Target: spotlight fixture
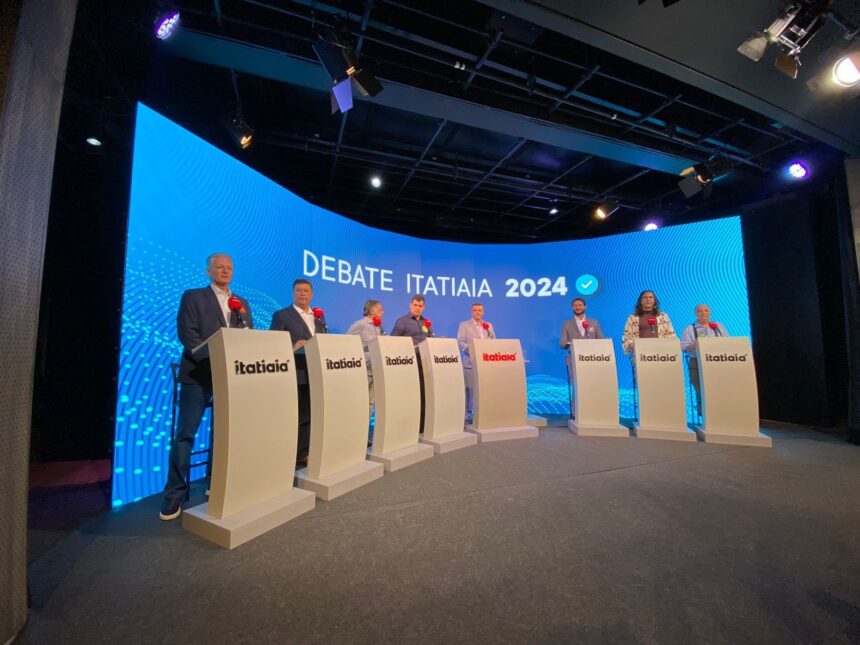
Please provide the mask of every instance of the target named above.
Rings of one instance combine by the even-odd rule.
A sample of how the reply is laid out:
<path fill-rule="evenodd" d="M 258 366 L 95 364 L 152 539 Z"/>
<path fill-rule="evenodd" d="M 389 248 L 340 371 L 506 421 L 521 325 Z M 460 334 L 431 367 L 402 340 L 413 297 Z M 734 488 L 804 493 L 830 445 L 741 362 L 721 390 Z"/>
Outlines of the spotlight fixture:
<path fill-rule="evenodd" d="M 643 228 L 644 231 L 653 231 L 658 229 L 659 227 L 657 223 L 653 222 L 648 222 Z"/>
<path fill-rule="evenodd" d="M 102 144 L 101 140 L 95 137 L 88 137 L 85 142 L 92 146 L 97 147 L 101 146 Z"/>
<path fill-rule="evenodd" d="M 842 87 L 851 87 L 860 83 L 860 52 L 855 53 L 841 58 L 834 64 L 832 75 L 833 81 L 838 85 Z"/>
<path fill-rule="evenodd" d="M 366 68 L 359 67 L 349 41 L 348 32 L 340 33 L 335 30 L 326 35 L 322 35 L 312 46 L 316 56 L 331 78 L 331 104 L 332 114 L 338 111 L 345 113 L 353 107 L 353 99 L 351 86 L 355 86 L 363 96 L 377 96 L 384 88 L 371 72 Z"/>
<path fill-rule="evenodd" d="M 678 183 L 679 187 L 688 199 L 703 191 L 706 199 L 710 196 L 714 180 L 730 172 L 732 165 L 731 160 L 725 157 L 717 157 L 685 169 L 681 174 L 684 178 Z"/>
<path fill-rule="evenodd" d="M 160 40 L 165 40 L 171 37 L 178 28 L 180 20 L 180 12 L 176 7 L 166 2 L 161 2 L 156 14 L 153 27 L 155 36 Z"/>
<path fill-rule="evenodd" d="M 225 124 L 229 132 L 237 145 L 242 149 L 246 149 L 251 146 L 253 139 L 254 131 L 238 112 L 232 118 L 225 119 Z"/>
<path fill-rule="evenodd" d="M 809 169 L 803 162 L 795 161 L 788 166 L 786 172 L 789 177 L 796 180 L 799 180 L 807 178 L 809 174 Z"/>
<path fill-rule="evenodd" d="M 557 207 L 552 207 L 549 212 L 550 215 L 554 215 L 558 214 L 559 210 Z"/>
<path fill-rule="evenodd" d="M 383 182 L 382 181 L 381 177 L 378 175 L 373 175 L 370 179 L 370 183 L 373 188 L 377 189 L 381 188 Z"/>
<path fill-rule="evenodd" d="M 774 64 L 775 68 L 792 79 L 796 79 L 801 62 L 799 55 L 826 21 L 830 14 L 830 6 L 834 0 L 796 0 L 788 5 L 764 31 L 746 40 L 737 48 L 738 52 L 755 62 L 761 60 L 769 44 L 775 44 L 779 49 Z"/>
<path fill-rule="evenodd" d="M 607 218 L 614 213 L 619 210 L 619 206 L 617 202 L 611 201 L 600 203 L 595 210 L 595 216 L 599 219 L 603 220 Z"/>

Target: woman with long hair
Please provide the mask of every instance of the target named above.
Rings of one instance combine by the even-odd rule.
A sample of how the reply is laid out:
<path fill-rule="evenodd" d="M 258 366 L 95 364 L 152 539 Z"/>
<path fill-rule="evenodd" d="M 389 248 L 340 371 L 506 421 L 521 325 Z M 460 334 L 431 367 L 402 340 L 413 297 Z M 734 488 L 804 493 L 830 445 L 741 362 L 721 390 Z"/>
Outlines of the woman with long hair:
<path fill-rule="evenodd" d="M 653 291 L 645 290 L 640 293 L 633 313 L 627 320 L 623 334 L 622 341 L 623 350 L 625 354 L 632 354 L 634 341 L 638 338 L 658 338 L 677 337 L 668 315 L 660 310 L 659 301 Z"/>

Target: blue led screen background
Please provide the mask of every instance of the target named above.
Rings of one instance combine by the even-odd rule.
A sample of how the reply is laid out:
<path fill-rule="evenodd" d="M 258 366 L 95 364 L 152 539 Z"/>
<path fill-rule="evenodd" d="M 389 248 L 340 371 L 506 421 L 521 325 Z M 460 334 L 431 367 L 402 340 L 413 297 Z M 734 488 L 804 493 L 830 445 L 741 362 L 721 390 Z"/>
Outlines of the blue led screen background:
<path fill-rule="evenodd" d="M 471 302 L 481 301 L 499 336 L 520 338 L 527 361 L 530 412 L 541 414 L 567 414 L 568 389 L 564 355 L 558 344 L 562 322 L 571 316 L 570 300 L 581 294 L 588 302 L 588 314 L 600 320 L 605 333 L 613 338 L 618 358 L 622 417 L 632 417 L 632 379 L 629 364 L 622 356 L 620 337 L 641 289 L 653 289 L 679 332 L 693 320 L 693 307 L 701 301 L 711 304 L 714 319 L 724 323 L 732 335 L 749 336 L 749 311 L 739 217 L 586 240 L 520 245 L 482 245 L 424 240 L 367 227 L 310 204 L 142 104 L 138 108 L 130 200 L 117 401 L 113 489 L 114 507 L 161 491 L 166 475 L 172 414 L 172 363 L 177 362 L 182 350 L 176 335 L 176 312 L 182 290 L 206 285 L 205 258 L 214 251 L 230 253 L 235 264 L 233 290 L 249 300 L 257 328 L 268 328 L 273 312 L 290 304 L 292 279 L 307 276 L 314 284 L 313 305 L 324 308 L 331 332 L 344 332 L 361 314 L 363 302 L 371 297 L 384 303 L 386 329 L 407 312 L 410 293 L 421 290 L 427 298 L 426 314 L 438 336 L 455 336 L 458 323 L 469 318 Z M 204 449 L 210 439 L 203 426 L 196 447 Z"/>

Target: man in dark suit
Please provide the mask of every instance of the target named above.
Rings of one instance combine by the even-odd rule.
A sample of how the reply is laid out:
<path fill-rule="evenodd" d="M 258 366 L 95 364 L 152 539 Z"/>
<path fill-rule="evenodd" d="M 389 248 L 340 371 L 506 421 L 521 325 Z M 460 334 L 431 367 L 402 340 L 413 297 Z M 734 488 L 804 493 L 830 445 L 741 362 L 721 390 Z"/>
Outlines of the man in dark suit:
<path fill-rule="evenodd" d="M 270 329 L 290 332 L 294 351 L 300 348 L 317 333 L 327 333 L 327 326 L 324 316 L 316 317 L 310 306 L 313 290 L 311 283 L 304 279 L 296 279 L 293 284 L 293 305 L 277 311 L 273 315 Z M 295 354 L 296 373 L 298 388 L 298 438 L 297 461 L 303 465 L 307 463 L 310 440 L 310 391 L 306 358 L 303 352 Z"/>
<path fill-rule="evenodd" d="M 418 368 L 420 395 L 420 413 L 419 428 L 422 434 L 424 430 L 425 406 L 425 391 L 423 367 L 417 345 L 427 338 L 434 335 L 432 329 L 423 314 L 425 307 L 425 297 L 420 294 L 414 294 L 410 300 L 409 313 L 397 319 L 391 332 L 390 336 L 408 336 L 412 339 Z"/>
<path fill-rule="evenodd" d="M 582 298 L 575 298 L 572 302 L 573 318 L 565 321 L 562 328 L 560 339 L 560 347 L 563 349 L 568 349 L 572 340 L 588 338 L 591 339 L 602 339 L 604 336 L 602 329 L 598 320 L 593 318 L 585 318 L 586 304 Z"/>
<path fill-rule="evenodd" d="M 231 292 L 230 285 L 233 274 L 233 264 L 230 255 L 215 253 L 207 258 L 207 272 L 211 281 L 208 287 L 187 290 L 182 294 L 177 319 L 178 337 L 183 347 L 179 373 L 180 391 L 177 429 L 171 449 L 167 481 L 164 490 L 164 499 L 160 515 L 161 520 L 171 520 L 180 517 L 182 503 L 187 500 L 189 488 L 190 457 L 197 431 L 205 409 L 212 401 L 212 377 L 208 352 L 205 348 L 192 356 L 191 350 L 200 345 L 222 327 L 253 328 L 252 314 L 247 301 Z M 242 306 L 238 309 L 230 309 L 229 300 L 236 298 Z"/>

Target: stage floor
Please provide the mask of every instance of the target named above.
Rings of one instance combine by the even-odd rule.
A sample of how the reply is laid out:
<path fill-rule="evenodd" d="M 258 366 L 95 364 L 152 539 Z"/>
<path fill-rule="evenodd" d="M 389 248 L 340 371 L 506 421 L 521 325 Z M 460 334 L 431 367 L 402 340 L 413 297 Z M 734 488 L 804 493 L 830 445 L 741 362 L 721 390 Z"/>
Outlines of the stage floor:
<path fill-rule="evenodd" d="M 860 642 L 860 450 L 840 438 L 809 431 L 763 429 L 774 438 L 773 449 L 625 438 L 579 438 L 561 427 L 542 428 L 539 438 L 484 444 L 441 455 L 394 473 L 330 502 L 317 501 L 317 509 L 230 552 L 157 519 L 160 499 L 152 498 L 88 520 L 29 566 L 33 609 L 21 642 L 145 643 L 273 643 L 744 642 Z M 200 485 L 193 498 L 203 501 Z"/>

